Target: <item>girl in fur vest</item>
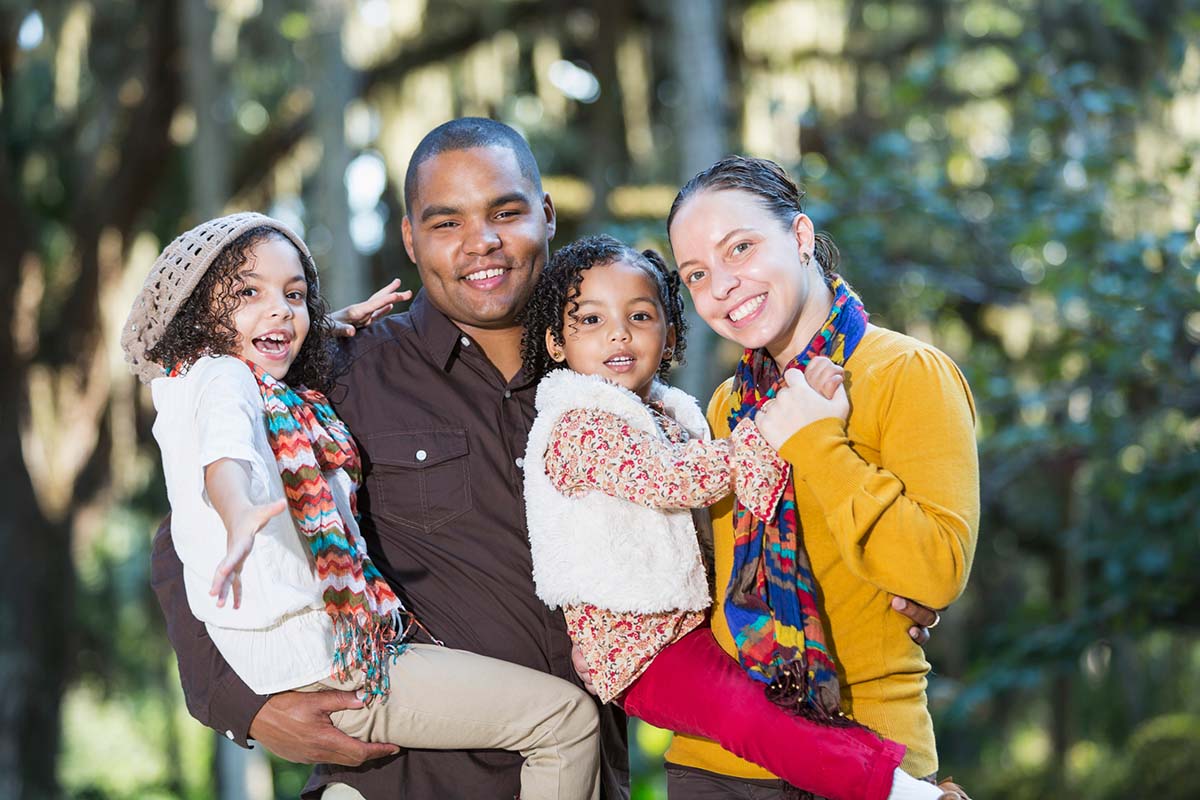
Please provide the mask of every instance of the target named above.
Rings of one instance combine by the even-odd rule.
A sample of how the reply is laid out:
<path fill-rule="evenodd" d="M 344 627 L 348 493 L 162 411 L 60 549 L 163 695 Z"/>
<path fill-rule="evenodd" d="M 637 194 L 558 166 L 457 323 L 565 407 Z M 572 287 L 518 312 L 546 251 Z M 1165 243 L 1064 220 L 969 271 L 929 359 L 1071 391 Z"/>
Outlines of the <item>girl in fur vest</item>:
<path fill-rule="evenodd" d="M 712 441 L 706 421 L 694 398 L 659 381 L 684 352 L 686 326 L 678 280 L 655 251 L 639 252 L 609 236 L 586 237 L 558 251 L 545 269 L 524 314 L 523 358 L 528 372 L 545 375 L 537 391 L 537 412 L 524 460 L 527 515 L 536 588 L 546 605 L 563 608 L 570 636 L 597 696 L 656 726 L 716 740 L 729 751 L 766 768 L 799 789 L 835 800 L 941 798 L 942 791 L 899 770 L 904 748 L 845 718 L 790 714 L 717 645 L 706 624 L 709 591 L 691 510 L 711 505 L 732 492 L 758 516 L 769 517 L 782 494 L 787 467 L 748 418 L 725 439 Z M 826 360 L 809 367 L 805 376 L 813 387 L 830 396 L 842 382 L 841 369 Z M 823 664 L 809 661 L 809 676 Z M 802 676 L 793 691 L 804 692 Z"/>

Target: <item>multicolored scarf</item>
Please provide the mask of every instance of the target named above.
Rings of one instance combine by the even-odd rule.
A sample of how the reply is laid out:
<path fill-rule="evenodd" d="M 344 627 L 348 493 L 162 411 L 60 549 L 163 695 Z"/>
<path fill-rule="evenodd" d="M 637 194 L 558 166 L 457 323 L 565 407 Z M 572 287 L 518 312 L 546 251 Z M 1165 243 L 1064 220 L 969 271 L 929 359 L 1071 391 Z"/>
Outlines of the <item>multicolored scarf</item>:
<path fill-rule="evenodd" d="M 334 645 L 332 677 L 338 681 L 352 680 L 361 668 L 364 675 L 364 692 L 368 701 L 389 691 L 388 659 L 404 649 L 401 616 L 409 613 L 369 558 L 363 538 L 345 525 L 323 472 L 343 467 L 352 482 L 350 497 L 352 514 L 358 518 L 356 490 L 361 480 L 361 462 L 356 446 L 345 424 L 337 417 L 323 393 L 301 387 L 295 390 L 244 358 L 256 378 L 264 404 L 268 438 L 277 462 L 294 525 L 307 541 L 323 588 L 324 607 L 333 621 Z"/>
<path fill-rule="evenodd" d="M 773 519 L 758 519 L 743 503 L 734 500 L 734 559 L 724 603 L 725 617 L 737 646 L 740 663 L 752 678 L 768 685 L 768 696 L 777 704 L 813 720 L 836 724 L 849 723 L 841 713 L 837 670 L 830 653 L 819 614 L 812 569 L 802 541 L 793 482 L 790 475 Z M 825 323 L 802 352 L 786 366 L 804 370 L 814 357 L 823 355 L 840 365 L 849 359 L 865 333 L 869 317 L 860 299 L 841 276 L 831 275 L 828 282 L 835 299 Z M 746 350 L 735 374 L 729 423 L 731 431 L 742 418 L 753 417 L 780 389 L 783 373 L 765 348 Z"/>

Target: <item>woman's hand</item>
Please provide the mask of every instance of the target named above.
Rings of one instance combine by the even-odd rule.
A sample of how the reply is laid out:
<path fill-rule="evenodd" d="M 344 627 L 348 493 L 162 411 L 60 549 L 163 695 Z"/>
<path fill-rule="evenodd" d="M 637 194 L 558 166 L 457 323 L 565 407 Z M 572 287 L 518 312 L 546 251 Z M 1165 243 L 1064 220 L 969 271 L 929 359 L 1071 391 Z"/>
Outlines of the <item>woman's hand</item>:
<path fill-rule="evenodd" d="M 227 553 L 216 569 L 209 595 L 217 597 L 217 607 L 224 607 L 228 594 L 232 591 L 234 609 L 240 608 L 241 590 L 240 574 L 245 561 L 252 549 L 255 535 L 273 518 L 285 510 L 287 501 L 281 499 L 267 504 L 246 507 L 232 519 L 227 531 Z"/>
<path fill-rule="evenodd" d="M 785 385 L 780 388 L 775 397 L 764 405 L 755 416 L 755 421 L 760 433 L 774 449 L 779 450 L 790 437 L 806 426 L 821 419 L 832 418 L 847 420 L 849 413 L 849 404 L 841 376 L 818 363 L 813 379 L 823 386 L 833 385 L 832 398 L 827 398 L 811 386 L 804 373 L 797 369 L 788 369 L 784 375 Z M 812 370 L 818 359 L 814 359 L 807 369 Z M 829 361 L 829 366 L 839 369 Z"/>
<path fill-rule="evenodd" d="M 358 328 L 367 326 L 391 312 L 395 303 L 409 300 L 412 296 L 412 290 L 399 291 L 401 281 L 397 277 L 366 300 L 343 308 L 330 314 L 330 319 L 333 325 L 333 331 L 336 336 L 353 337 Z"/>

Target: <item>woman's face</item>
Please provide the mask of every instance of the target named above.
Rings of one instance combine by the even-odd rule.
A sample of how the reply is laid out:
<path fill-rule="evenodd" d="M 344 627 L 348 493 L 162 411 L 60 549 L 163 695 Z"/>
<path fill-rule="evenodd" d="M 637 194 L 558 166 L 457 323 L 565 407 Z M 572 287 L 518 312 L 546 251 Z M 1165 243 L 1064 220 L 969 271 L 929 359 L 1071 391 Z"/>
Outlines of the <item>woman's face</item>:
<path fill-rule="evenodd" d="M 805 265 L 805 254 L 811 257 L 814 239 L 811 221 L 801 213 L 789 225 L 778 218 L 752 193 L 734 189 L 700 191 L 686 200 L 673 219 L 669 235 L 683 285 L 688 288 L 698 314 L 721 336 L 747 348 L 766 347 L 773 356 L 790 355 L 789 350 L 799 319 L 811 296 L 815 269 Z"/>

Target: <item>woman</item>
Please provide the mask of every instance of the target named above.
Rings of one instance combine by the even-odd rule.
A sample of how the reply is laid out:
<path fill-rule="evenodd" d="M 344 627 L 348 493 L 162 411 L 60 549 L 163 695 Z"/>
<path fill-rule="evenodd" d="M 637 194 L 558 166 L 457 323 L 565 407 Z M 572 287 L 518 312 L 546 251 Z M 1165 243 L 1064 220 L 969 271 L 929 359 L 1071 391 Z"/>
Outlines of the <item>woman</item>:
<path fill-rule="evenodd" d="M 838 250 L 801 210 L 799 190 L 779 166 L 766 160 L 729 157 L 696 176 L 680 190 L 668 219 L 668 231 L 682 282 L 690 292 L 697 312 L 716 332 L 746 348 L 736 375 L 716 390 L 707 414 L 716 437 L 749 415 L 792 468 L 790 491 L 773 518 L 759 519 L 730 499 L 712 508 L 716 545 L 716 590 L 712 626 L 719 642 L 780 701 L 804 713 L 844 714 L 909 747 L 903 766 L 913 776 L 933 778 L 939 765 L 925 693 L 928 662 L 891 609 L 891 594 L 935 608 L 945 607 L 963 592 L 975 549 L 979 510 L 973 398 L 961 373 L 948 356 L 912 338 L 870 324 L 861 302 L 837 272 Z M 773 776 L 701 739 L 678 736 L 667 755 L 670 796 L 696 798 L 728 796 L 731 782 L 769 781 Z M 820 354 L 845 367 L 845 386 L 830 401 L 811 389 L 798 371 Z M 799 412 L 802 427 L 771 423 Z"/>

